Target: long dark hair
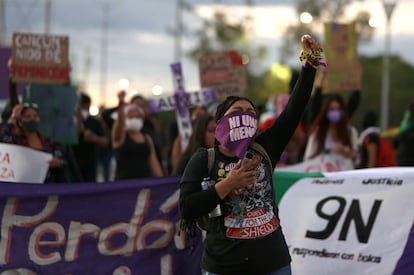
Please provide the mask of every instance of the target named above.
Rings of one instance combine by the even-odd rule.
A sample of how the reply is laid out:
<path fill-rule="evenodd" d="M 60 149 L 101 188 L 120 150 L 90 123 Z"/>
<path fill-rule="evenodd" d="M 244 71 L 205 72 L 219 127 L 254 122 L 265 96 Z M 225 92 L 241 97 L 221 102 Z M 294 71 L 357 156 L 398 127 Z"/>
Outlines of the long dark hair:
<path fill-rule="evenodd" d="M 208 123 L 214 120 L 213 116 L 209 115 L 205 115 L 195 120 L 193 124 L 193 131 L 191 136 L 190 137 L 189 142 L 184 152 L 183 151 L 183 155 L 190 156 L 194 153 L 200 148 L 203 147 L 208 147 L 205 143 L 205 137 L 207 129 Z"/>
<path fill-rule="evenodd" d="M 310 134 L 315 133 L 317 144 L 317 149 L 313 157 L 319 154 L 323 151 L 330 123 L 327 117 L 327 112 L 329 111 L 329 107 L 332 102 L 338 102 L 343 113 L 343 117 L 339 122 L 335 124 L 336 132 L 341 143 L 345 146 L 351 147 L 351 138 L 349 128 L 349 118 L 346 106 L 342 96 L 338 94 L 328 94 L 324 100 L 320 113 L 312 124 L 310 130 Z"/>

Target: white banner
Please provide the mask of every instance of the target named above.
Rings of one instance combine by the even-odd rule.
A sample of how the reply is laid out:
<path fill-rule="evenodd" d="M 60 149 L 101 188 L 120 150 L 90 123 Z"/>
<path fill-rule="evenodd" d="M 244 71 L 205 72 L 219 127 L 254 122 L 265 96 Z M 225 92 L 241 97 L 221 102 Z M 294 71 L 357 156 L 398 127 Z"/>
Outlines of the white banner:
<path fill-rule="evenodd" d="M 354 166 L 351 160 L 345 158 L 339 154 L 323 154 L 309 160 L 292 165 L 275 168 L 278 171 L 303 172 L 333 172 L 338 171 L 353 170 Z"/>
<path fill-rule="evenodd" d="M 343 275 L 356 274 L 360 275 L 383 274 L 392 274 L 405 249 L 414 219 L 414 168 L 406 169 L 403 174 L 398 168 L 394 173 L 391 169 L 379 169 L 380 173 L 375 169 L 356 170 L 355 172 L 339 173 L 330 173 L 326 178 L 305 178 L 292 185 L 283 196 L 280 203 L 280 217 L 282 226 L 292 257 L 292 273 L 296 275 L 307 275 L 312 274 L 325 275 Z"/>
<path fill-rule="evenodd" d="M 49 166 L 49 162 L 52 158 L 51 154 L 18 145 L 4 143 L 0 143 L 0 181 L 12 182 L 35 183 L 43 183 L 47 174 Z"/>

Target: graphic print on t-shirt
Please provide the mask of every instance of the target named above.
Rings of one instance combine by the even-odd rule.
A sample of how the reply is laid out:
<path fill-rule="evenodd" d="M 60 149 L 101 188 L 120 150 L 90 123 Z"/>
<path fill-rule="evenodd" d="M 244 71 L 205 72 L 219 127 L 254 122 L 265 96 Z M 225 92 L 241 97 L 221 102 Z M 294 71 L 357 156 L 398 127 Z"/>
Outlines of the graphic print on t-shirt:
<path fill-rule="evenodd" d="M 224 224 L 226 228 L 226 236 L 230 238 L 247 239 L 251 239 L 263 237 L 269 234 L 278 228 L 279 222 L 273 211 L 273 200 L 270 173 L 266 174 L 264 159 L 262 161 L 258 168 L 258 175 L 256 182 L 244 188 L 237 189 L 232 191 L 225 202 L 225 205 L 229 212 L 224 218 Z M 220 163 L 219 166 L 226 171 L 226 175 L 235 165 L 235 163 L 230 163 L 223 167 L 224 163 Z"/>

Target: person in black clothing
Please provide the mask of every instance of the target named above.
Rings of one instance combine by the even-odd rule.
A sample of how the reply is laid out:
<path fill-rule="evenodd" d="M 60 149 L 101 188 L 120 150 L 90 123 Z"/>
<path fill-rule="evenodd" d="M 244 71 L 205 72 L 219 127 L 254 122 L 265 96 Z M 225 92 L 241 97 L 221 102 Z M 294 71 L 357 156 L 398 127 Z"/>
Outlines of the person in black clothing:
<path fill-rule="evenodd" d="M 72 146 L 72 148 L 80 173 L 81 178 L 73 181 L 94 182 L 98 181 L 97 180 L 98 146 L 105 146 L 109 143 L 107 138 L 100 122 L 95 118 L 89 114 L 89 109 L 91 102 L 91 98 L 87 95 L 81 92 L 80 99 L 80 107 L 78 112 L 79 132 L 79 139 L 78 144 Z"/>
<path fill-rule="evenodd" d="M 301 119 L 311 93 L 317 65 L 323 64 L 319 58 L 313 58 L 322 52 L 318 42 L 309 36 L 303 36 L 302 41 L 303 53 L 302 57 L 303 68 L 285 109 L 270 127 L 257 135 L 257 111 L 253 103 L 245 97 L 231 96 L 218 106 L 216 112 L 217 125 L 215 135 L 217 141 L 214 150 L 214 162 L 210 171 L 208 167 L 208 153 L 206 149 L 200 149 L 189 161 L 180 182 L 180 198 L 181 228 L 188 238 L 196 233 L 196 220 L 209 214 L 219 204 L 221 211 L 212 214 L 208 221 L 201 267 L 203 274 L 291 274 L 290 267 L 291 257 L 280 225 L 277 206 L 275 201 L 272 175 L 273 169 L 298 125 Z M 207 177 L 214 184 L 203 190 L 201 185 Z M 245 160 L 249 154 L 249 160 Z"/>
<path fill-rule="evenodd" d="M 398 166 L 414 166 L 414 103 L 411 103 L 404 113 L 404 116 L 399 128 L 399 132 L 394 140 L 396 147 L 396 159 Z"/>
<path fill-rule="evenodd" d="M 143 133 L 150 136 L 154 145 L 156 156 L 162 168 L 163 163 L 162 148 L 162 136 L 160 132 L 160 123 L 156 114 L 150 112 L 147 100 L 140 94 L 134 94 L 129 101 L 129 103 L 134 104 L 140 107 L 144 112 L 143 125 L 141 131 Z M 121 104 L 117 106 L 104 110 L 101 115 L 103 121 L 105 125 L 109 132 L 109 143 L 110 149 L 108 148 L 102 153 L 106 153 L 102 156 L 107 158 L 110 153 L 111 159 L 114 153 L 112 143 L 112 139 L 111 134 L 113 126 L 115 121 L 118 116 L 118 110 L 120 106 L 126 103 L 125 99 L 127 95 L 126 96 L 126 91 L 122 90 L 118 93 L 118 100 Z"/>
<path fill-rule="evenodd" d="M 162 143 L 163 145 L 163 137 L 161 131 L 161 124 L 158 117 L 156 113 L 151 113 L 148 103 L 147 99 L 140 94 L 136 94 L 130 99 L 130 103 L 137 104 L 144 112 L 145 117 L 143 126 L 142 131 L 145 134 L 149 135 L 153 141 L 156 154 L 158 160 L 163 169 L 164 164 L 163 151 Z"/>
<path fill-rule="evenodd" d="M 142 130 L 145 114 L 141 107 L 133 103 L 126 105 L 121 100 L 117 112 L 117 118 L 114 123 L 111 134 L 113 148 L 115 153 L 116 167 L 115 179 L 118 180 L 157 177 L 163 176 L 163 172 L 160 164 L 157 158 L 153 141 L 150 135 L 143 133 Z"/>

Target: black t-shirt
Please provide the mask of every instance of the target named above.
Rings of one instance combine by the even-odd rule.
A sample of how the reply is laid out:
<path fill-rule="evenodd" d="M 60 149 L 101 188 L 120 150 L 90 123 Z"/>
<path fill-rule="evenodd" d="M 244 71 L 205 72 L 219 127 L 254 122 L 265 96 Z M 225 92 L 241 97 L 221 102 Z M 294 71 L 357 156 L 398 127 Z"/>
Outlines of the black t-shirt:
<path fill-rule="evenodd" d="M 80 167 L 84 166 L 89 166 L 97 162 L 98 144 L 94 143 L 84 142 L 83 135 L 79 135 L 79 144 L 73 146 L 73 152 L 76 158 L 77 163 Z M 99 120 L 91 116 L 89 116 L 83 121 L 85 129 L 92 131 L 96 135 L 102 137 L 106 135 Z"/>
<path fill-rule="evenodd" d="M 273 125 L 256 137 L 255 142 L 261 145 L 270 157 L 271 165 L 267 162 L 265 156 L 262 157 L 262 162 L 259 167 L 259 174 L 255 184 L 240 190 L 233 190 L 224 200 L 220 199 L 214 187 L 202 192 L 201 182 L 204 177 L 208 176 L 217 182 L 226 177 L 228 173 L 238 161 L 237 157 L 225 157 L 216 147 L 214 164 L 210 174 L 207 166 L 208 158 L 206 149 L 199 150 L 188 162 L 180 183 L 180 208 L 181 216 L 184 221 L 190 221 L 207 214 L 219 204 L 222 208 L 223 215 L 215 218 L 210 218 L 205 243 L 205 248 L 201 264 L 203 269 L 220 274 L 261 274 L 276 270 L 290 263 L 290 255 L 279 223 L 278 210 L 275 200 L 272 177 L 273 170 L 280 156 L 293 134 L 301 118 L 311 93 L 316 70 L 312 68 L 303 68 L 296 86 L 285 109 Z M 257 154 L 261 153 L 253 150 Z"/>
<path fill-rule="evenodd" d="M 116 169 L 116 174 L 115 179 L 118 180 L 126 179 L 143 178 L 151 177 L 151 170 L 149 164 L 149 159 L 151 150 L 150 145 L 146 136 L 145 137 L 145 141 L 142 143 L 138 143 L 131 138 L 127 133 L 125 137 L 125 142 L 119 147 L 115 149 Z"/>

